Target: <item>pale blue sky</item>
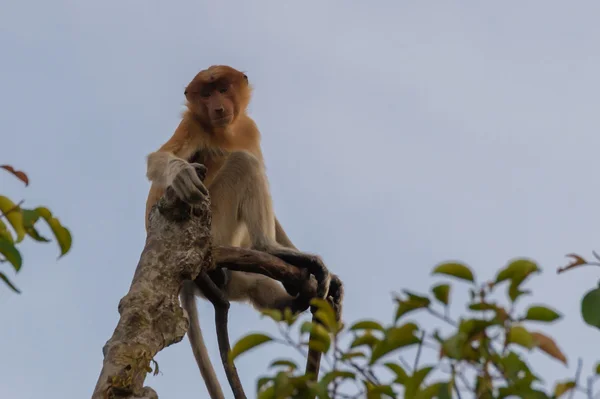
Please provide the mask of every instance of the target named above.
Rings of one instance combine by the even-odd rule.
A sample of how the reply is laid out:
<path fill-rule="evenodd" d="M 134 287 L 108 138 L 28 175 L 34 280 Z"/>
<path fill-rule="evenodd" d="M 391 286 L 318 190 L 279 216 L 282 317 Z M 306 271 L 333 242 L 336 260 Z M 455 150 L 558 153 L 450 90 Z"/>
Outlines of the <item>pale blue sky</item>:
<path fill-rule="evenodd" d="M 213 64 L 228 64 L 247 72 L 256 89 L 250 112 L 260 126 L 276 210 L 288 233 L 301 249 L 319 253 L 346 284 L 345 318 L 349 323 L 363 316 L 389 320 L 393 311 L 391 292 L 406 288 L 424 292 L 431 286 L 430 269 L 439 261 L 457 258 L 472 264 L 480 278 L 489 278 L 513 256 L 529 256 L 540 262 L 545 273 L 530 285 L 536 292 L 533 302 L 545 301 L 566 314 L 564 321 L 548 329 L 570 356 L 568 369 L 540 354 L 532 357 L 548 380 L 572 376 L 579 354 L 590 371 L 599 333 L 583 325 L 579 313 L 579 297 L 596 283 L 599 271 L 590 268 L 558 277 L 555 272 L 567 253 L 600 250 L 598 223 L 598 182 L 600 71 L 600 3 L 551 1 L 475 3 L 378 1 L 224 2 L 133 0 L 74 1 L 0 0 L 0 133 L 0 161 L 27 171 L 32 183 L 27 189 L 6 174 L 0 174 L 1 191 L 32 206 L 47 204 L 74 233 L 73 252 L 57 263 L 55 245 L 24 244 L 25 266 L 15 281 L 24 292 L 21 296 L 0 290 L 0 396 L 13 399 L 90 397 L 101 367 L 102 348 L 118 321 L 117 302 L 127 291 L 145 239 L 143 212 L 149 184 L 145 177 L 145 156 L 167 140 L 178 123 L 185 85 L 199 70 Z M 203 397 L 205 390 L 186 339 L 157 356 L 163 374 L 146 380 L 164 398 Z M 247 306 L 237 306 L 231 312 L 231 340 L 253 330 L 275 330 Z M 267 349 L 239 358 L 238 368 L 251 398 L 256 379 L 271 361 Z M 211 307 L 203 302 L 200 306 L 208 342 L 215 343 Z M 210 349 L 218 366 L 216 345 Z"/>

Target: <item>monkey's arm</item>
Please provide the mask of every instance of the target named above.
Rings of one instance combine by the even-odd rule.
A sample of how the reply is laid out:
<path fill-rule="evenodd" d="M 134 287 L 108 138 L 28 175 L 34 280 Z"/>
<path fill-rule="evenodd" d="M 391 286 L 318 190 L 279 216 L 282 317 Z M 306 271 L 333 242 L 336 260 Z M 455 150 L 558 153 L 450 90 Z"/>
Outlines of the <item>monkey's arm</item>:
<path fill-rule="evenodd" d="M 178 197 L 188 204 L 195 204 L 208 195 L 208 191 L 199 176 L 206 174 L 206 167 L 200 164 L 191 164 L 187 161 L 200 145 L 190 138 L 185 125 L 182 121 L 171 138 L 156 151 L 147 156 L 147 177 L 152 183 L 146 205 L 146 229 L 148 225 L 148 215 L 152 207 L 164 193 L 164 189 L 171 185 Z"/>
<path fill-rule="evenodd" d="M 173 183 L 176 176 L 185 169 L 189 169 L 189 165 L 187 161 L 195 151 L 196 144 L 190 138 L 184 121 L 182 121 L 177 128 L 171 138 L 156 151 L 147 156 L 147 178 L 154 184 L 159 187 L 164 189 Z"/>
<path fill-rule="evenodd" d="M 276 239 L 277 243 L 278 243 L 285 247 L 290 248 L 297 250 L 297 249 L 287 235 L 277 218 L 276 216 L 275 218 L 276 234 Z"/>

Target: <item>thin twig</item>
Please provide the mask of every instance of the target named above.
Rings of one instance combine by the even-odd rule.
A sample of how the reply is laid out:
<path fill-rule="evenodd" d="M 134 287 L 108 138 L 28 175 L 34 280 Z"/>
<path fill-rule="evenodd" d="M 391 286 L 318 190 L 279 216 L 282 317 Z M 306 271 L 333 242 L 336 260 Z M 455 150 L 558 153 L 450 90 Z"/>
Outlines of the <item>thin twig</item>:
<path fill-rule="evenodd" d="M 458 384 L 456 384 L 456 369 L 454 364 L 451 364 L 452 376 L 453 386 L 456 393 L 458 397 L 458 399 L 462 399 L 461 396 L 459 388 L 458 389 Z"/>
<path fill-rule="evenodd" d="M 409 371 L 413 371 L 412 370 L 411 366 L 412 367 L 407 360 L 402 357 L 403 356 L 398 356 L 399 361 L 403 364 L 402 365 Z"/>
<path fill-rule="evenodd" d="M 424 335 L 425 337 L 425 331 L 423 331 L 421 335 L 421 339 L 419 343 L 413 369 L 416 370 L 418 370 L 418 365 L 420 358 L 421 353 L 423 345 Z"/>
<path fill-rule="evenodd" d="M 458 326 L 457 322 L 446 316 L 440 313 L 435 310 L 428 307 L 427 309 L 429 313 L 450 324 L 454 326 Z"/>
<path fill-rule="evenodd" d="M 578 361 L 578 365 L 576 370 L 575 379 L 575 385 L 578 386 L 583 364 L 583 362 L 581 358 L 579 358 Z M 575 394 L 575 389 L 572 389 L 569 396 L 569 399 L 573 399 Z"/>
<path fill-rule="evenodd" d="M 369 373 L 362 367 L 350 359 L 342 360 L 342 361 L 348 364 L 353 368 L 359 372 L 366 380 L 375 385 L 380 385 L 380 382 L 377 377 L 373 375 L 369 375 Z M 338 352 L 340 352 L 339 349 Z"/>

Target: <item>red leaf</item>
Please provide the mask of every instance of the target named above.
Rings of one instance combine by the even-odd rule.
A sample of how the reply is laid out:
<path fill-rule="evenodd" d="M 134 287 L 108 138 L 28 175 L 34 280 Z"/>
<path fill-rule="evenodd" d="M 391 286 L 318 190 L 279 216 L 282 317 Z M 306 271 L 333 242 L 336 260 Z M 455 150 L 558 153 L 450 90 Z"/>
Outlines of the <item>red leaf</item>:
<path fill-rule="evenodd" d="M 14 175 L 20 180 L 24 182 L 27 187 L 29 183 L 29 181 L 28 176 L 22 171 L 15 170 L 12 166 L 8 165 L 0 165 L 0 168 L 2 168 L 8 171 Z"/>

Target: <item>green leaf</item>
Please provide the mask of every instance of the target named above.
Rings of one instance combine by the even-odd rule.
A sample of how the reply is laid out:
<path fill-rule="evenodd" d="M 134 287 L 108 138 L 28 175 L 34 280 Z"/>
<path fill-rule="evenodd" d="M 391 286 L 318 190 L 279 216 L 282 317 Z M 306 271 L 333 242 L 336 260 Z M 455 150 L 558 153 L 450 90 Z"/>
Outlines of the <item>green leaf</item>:
<path fill-rule="evenodd" d="M 526 259 L 518 259 L 509 263 L 508 266 L 501 270 L 496 277 L 494 284 L 498 284 L 506 280 L 510 280 L 511 282 L 508 291 L 509 296 L 512 302 L 515 302 L 518 297 L 524 294 L 528 293 L 528 291 L 522 291 L 518 288 L 527 277 L 534 273 L 539 273 L 540 270 L 536 263 Z"/>
<path fill-rule="evenodd" d="M 547 307 L 541 306 L 531 306 L 527 311 L 525 318 L 526 320 L 535 321 L 551 322 L 558 319 L 562 316 L 555 311 Z"/>
<path fill-rule="evenodd" d="M 488 311 L 486 310 L 496 311 L 498 306 L 492 303 L 474 303 L 470 305 L 469 304 L 469 309 L 475 311 Z"/>
<path fill-rule="evenodd" d="M 437 398 L 440 399 L 452 399 L 452 396 L 451 391 L 452 391 L 450 383 L 440 383 L 439 386 L 438 394 Z"/>
<path fill-rule="evenodd" d="M 530 290 L 520 290 L 519 285 L 520 283 L 513 281 L 511 281 L 511 282 L 508 289 L 508 293 L 510 300 L 514 303 L 520 296 L 530 294 Z"/>
<path fill-rule="evenodd" d="M 419 302 L 426 303 L 428 306 L 431 302 L 428 297 L 416 294 L 412 292 L 405 289 L 401 290 L 407 295 L 409 300 Z"/>
<path fill-rule="evenodd" d="M 261 391 L 257 397 L 257 399 L 276 399 L 275 393 L 275 389 L 274 385 L 271 385 L 265 389 Z"/>
<path fill-rule="evenodd" d="M 331 338 L 328 330 L 324 326 L 317 322 L 313 322 L 312 327 L 310 332 L 309 347 L 311 349 L 317 350 L 325 354 L 329 349 L 331 342 Z"/>
<path fill-rule="evenodd" d="M 0 280 L 4 281 L 4 283 L 8 285 L 13 291 L 19 294 L 22 292 L 18 289 L 16 287 L 8 278 L 4 273 L 0 272 Z"/>
<path fill-rule="evenodd" d="M 0 196 L 0 212 L 5 215 L 15 232 L 17 236 L 15 241 L 18 243 L 24 239 L 25 235 L 25 230 L 23 224 L 23 220 L 22 213 L 20 207 L 15 204 L 8 198 L 4 196 Z"/>
<path fill-rule="evenodd" d="M 447 306 L 449 303 L 450 285 L 448 284 L 441 284 L 432 288 L 432 291 L 436 299 L 443 304 Z"/>
<path fill-rule="evenodd" d="M 283 318 L 287 325 L 291 327 L 297 320 L 299 316 L 299 314 L 294 315 L 289 307 L 284 308 Z"/>
<path fill-rule="evenodd" d="M 22 265 L 22 258 L 20 253 L 16 247 L 9 241 L 2 237 L 0 237 L 0 254 L 2 254 L 6 260 L 12 264 L 14 269 L 18 272 Z"/>
<path fill-rule="evenodd" d="M 306 321 L 304 322 L 303 322 L 300 328 L 300 332 L 303 334 L 309 333 L 312 331 L 314 324 L 312 321 Z"/>
<path fill-rule="evenodd" d="M 452 359 L 457 359 L 459 360 L 463 358 L 463 354 L 464 348 L 469 338 L 467 333 L 460 331 L 443 341 L 442 346 L 443 354 L 447 356 Z"/>
<path fill-rule="evenodd" d="M 600 375 L 600 362 L 598 362 L 595 368 L 595 373 L 596 375 Z"/>
<path fill-rule="evenodd" d="M 272 338 L 266 335 L 258 333 L 250 334 L 240 339 L 234 346 L 229 355 L 229 361 L 232 362 L 235 358 L 251 349 L 256 347 L 265 343 L 273 340 Z"/>
<path fill-rule="evenodd" d="M 384 331 L 384 328 L 377 322 L 376 321 L 364 320 L 365 321 L 360 321 L 356 323 L 349 328 L 349 331 L 366 330 L 373 330 Z"/>
<path fill-rule="evenodd" d="M 68 229 L 61 225 L 61 224 L 57 218 L 53 217 L 51 212 L 47 208 L 43 207 L 39 207 L 34 210 L 46 221 L 54 235 L 59 245 L 61 253 L 59 258 L 63 256 L 70 250 L 72 243 L 72 238 L 70 233 Z"/>
<path fill-rule="evenodd" d="M 529 260 L 523 259 L 517 259 L 517 260 L 510 262 L 504 269 L 500 270 L 496 277 L 495 282 L 497 284 L 505 280 L 518 278 L 525 277 L 534 272 L 539 271 L 539 269 L 535 263 Z"/>
<path fill-rule="evenodd" d="M 403 290 L 408 297 L 408 299 L 404 300 L 400 298 L 394 298 L 398 304 L 398 306 L 395 317 L 396 322 L 402 316 L 412 311 L 423 308 L 427 308 L 431 302 L 429 298 L 422 296 L 417 295 L 406 290 Z"/>
<path fill-rule="evenodd" d="M 518 325 L 510 328 L 508 332 L 508 342 L 517 344 L 528 349 L 532 349 L 535 345 L 534 339 L 530 332 L 523 327 Z"/>
<path fill-rule="evenodd" d="M 473 273 L 469 267 L 461 263 L 449 262 L 438 265 L 433 271 L 432 274 L 442 274 L 452 276 L 464 280 L 468 281 L 473 282 L 475 281 Z"/>
<path fill-rule="evenodd" d="M 459 331 L 465 333 L 469 339 L 474 336 L 485 330 L 490 326 L 499 324 L 496 320 L 474 319 L 461 319 L 459 325 Z"/>
<path fill-rule="evenodd" d="M 309 349 L 319 351 L 317 352 L 326 353 L 329 349 L 330 345 L 330 341 L 326 341 L 320 340 L 310 339 L 308 345 Z"/>
<path fill-rule="evenodd" d="M 424 380 L 427 376 L 433 369 L 433 367 L 429 366 L 418 370 L 410 377 L 408 379 L 405 384 L 405 398 L 411 398 L 415 396 Z"/>
<path fill-rule="evenodd" d="M 593 326 L 600 329 L 600 288 L 596 288 L 596 289 L 589 291 L 583 298 L 581 302 L 581 313 L 584 320 L 588 325 Z"/>
<path fill-rule="evenodd" d="M 408 375 L 404 369 L 399 365 L 395 363 L 385 363 L 384 365 L 388 368 L 394 373 L 396 374 L 396 376 L 395 383 L 404 384 L 407 379 L 408 379 Z"/>
<path fill-rule="evenodd" d="M 293 392 L 294 388 L 293 384 L 290 384 L 290 379 L 286 372 L 278 372 L 273 381 L 275 397 L 280 398 L 278 397 L 286 398 L 290 396 Z"/>
<path fill-rule="evenodd" d="M 276 309 L 261 309 L 261 314 L 268 317 L 272 319 L 276 322 L 280 322 L 283 320 L 283 316 L 281 311 Z"/>
<path fill-rule="evenodd" d="M 297 366 L 294 362 L 290 360 L 281 359 L 272 362 L 269 367 L 270 368 L 282 366 L 282 367 L 286 367 L 291 371 L 296 370 Z"/>
<path fill-rule="evenodd" d="M 392 327 L 386 331 L 386 335 L 385 338 L 374 346 L 369 364 L 373 365 L 375 361 L 391 352 L 400 348 L 416 344 L 420 342 L 420 339 L 413 334 L 418 330 L 418 326 L 413 323 L 408 323 L 398 327 Z"/>
<path fill-rule="evenodd" d="M 382 394 L 395 399 L 397 396 L 393 389 L 390 385 L 375 385 L 365 382 L 366 387 L 367 391 L 367 399 L 373 399 L 377 398 L 380 399 Z"/>
<path fill-rule="evenodd" d="M 350 372 L 348 371 L 334 370 L 325 374 L 321 380 L 321 384 L 322 383 L 326 386 L 330 384 L 332 382 L 337 379 L 353 379 L 356 377 L 355 373 Z"/>
<path fill-rule="evenodd" d="M 418 391 L 414 398 L 415 399 L 431 399 L 435 398 L 440 399 L 452 399 L 450 392 L 449 383 L 437 382 L 426 387 Z"/>
<path fill-rule="evenodd" d="M 50 240 L 40 235 L 38 231 L 36 230 L 34 226 L 40 216 L 35 210 L 22 209 L 23 221 L 23 225 L 26 232 L 30 237 L 37 241 L 42 242 L 49 242 Z"/>
<path fill-rule="evenodd" d="M 556 398 L 558 398 L 565 393 L 575 388 L 576 384 L 574 381 L 569 380 L 561 383 L 557 383 L 554 390 L 554 394 Z"/>
<path fill-rule="evenodd" d="M 372 349 L 376 345 L 380 342 L 380 340 L 369 332 L 367 332 L 362 335 L 355 338 L 351 344 L 350 348 L 355 348 L 361 346 L 367 346 Z"/>
<path fill-rule="evenodd" d="M 528 366 L 516 353 L 511 351 L 507 355 L 502 358 L 498 359 L 494 359 L 494 363 L 500 365 L 500 370 L 504 370 L 509 382 L 522 381 L 530 384 L 534 381 L 539 379 L 534 376 Z M 522 378 L 524 374 L 525 378 Z"/>
<path fill-rule="evenodd" d="M 335 312 L 329 302 L 325 300 L 316 298 L 311 300 L 310 304 L 318 308 L 314 315 L 327 329 L 329 332 L 336 333 L 338 330 L 338 322 L 336 321 L 336 317 Z"/>
<path fill-rule="evenodd" d="M 0 217 L 0 238 L 3 238 L 8 241 L 12 244 L 14 243 L 14 238 L 13 240 L 12 233 L 8 229 L 6 225 L 2 220 Z"/>
<path fill-rule="evenodd" d="M 256 391 L 259 392 L 262 390 L 265 385 L 272 381 L 272 378 L 268 377 L 260 377 L 257 382 L 257 386 Z"/>
<path fill-rule="evenodd" d="M 365 354 L 361 352 L 346 352 L 339 358 L 342 360 L 348 360 L 356 358 L 364 358 L 365 356 Z"/>

